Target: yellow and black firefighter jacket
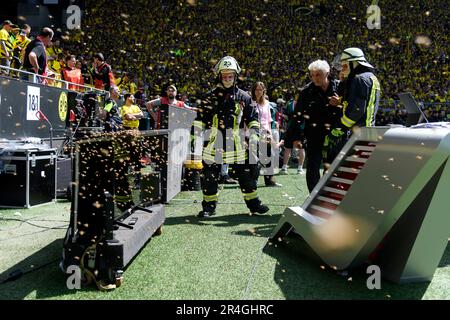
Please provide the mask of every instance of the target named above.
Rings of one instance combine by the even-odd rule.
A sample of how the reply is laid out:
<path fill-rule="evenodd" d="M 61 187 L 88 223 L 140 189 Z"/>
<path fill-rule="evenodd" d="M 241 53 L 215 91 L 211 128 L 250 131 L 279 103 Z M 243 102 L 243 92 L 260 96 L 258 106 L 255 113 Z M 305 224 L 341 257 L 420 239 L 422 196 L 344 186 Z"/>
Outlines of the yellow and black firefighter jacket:
<path fill-rule="evenodd" d="M 349 76 L 345 83 L 345 90 L 343 102 L 343 115 L 340 122 L 347 128 L 351 128 L 355 125 L 361 127 L 371 127 L 375 125 L 375 118 L 377 113 L 380 97 L 380 84 L 376 76 L 372 73 L 372 69 L 362 66 L 358 66 Z"/>
<path fill-rule="evenodd" d="M 200 136 L 200 132 L 204 132 L 203 157 L 204 161 L 212 163 L 242 163 L 248 159 L 248 150 L 245 140 L 245 128 L 249 130 L 253 135 L 259 137 L 259 126 L 257 110 L 253 107 L 250 95 L 237 87 L 233 87 L 228 89 L 219 86 L 208 92 L 203 98 L 199 109 L 197 118 L 194 122 L 195 136 Z"/>

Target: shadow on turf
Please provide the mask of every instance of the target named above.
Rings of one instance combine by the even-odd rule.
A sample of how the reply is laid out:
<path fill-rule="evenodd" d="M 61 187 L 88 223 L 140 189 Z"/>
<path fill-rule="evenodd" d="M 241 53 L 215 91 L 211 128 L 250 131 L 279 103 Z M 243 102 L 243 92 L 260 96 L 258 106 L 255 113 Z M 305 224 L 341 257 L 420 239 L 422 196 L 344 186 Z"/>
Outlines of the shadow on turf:
<path fill-rule="evenodd" d="M 174 217 L 170 216 L 166 218 L 164 225 L 194 224 L 197 225 L 212 225 L 218 227 L 225 227 L 238 226 L 242 224 L 247 224 L 251 223 L 260 224 L 265 224 L 268 226 L 259 227 L 255 227 L 255 229 L 260 236 L 268 237 L 278 221 L 280 217 L 278 214 L 272 215 L 250 215 L 247 213 L 240 213 L 225 215 L 219 213 L 214 216 L 207 218 L 199 218 L 196 216 L 178 216 Z M 251 233 L 245 230 L 236 232 L 236 234 L 243 235 L 252 235 Z M 212 224 L 209 222 L 215 222 Z"/>
<path fill-rule="evenodd" d="M 67 276 L 63 273 L 59 267 L 59 262 L 62 257 L 63 239 L 57 239 L 49 244 L 45 247 L 8 269 L 0 275 L 0 283 L 4 281 L 11 273 L 21 269 L 24 273 L 20 278 L 0 284 L 0 299 L 11 300 L 16 300 L 23 299 L 33 292 L 36 294 L 36 299 L 43 299 L 70 294 L 74 294 L 76 290 L 71 290 L 67 289 L 66 284 Z M 97 290 L 95 286 L 83 289 L 84 290 Z M 50 262 L 46 267 L 38 268 Z M 34 269 L 31 273 L 29 271 Z"/>
<path fill-rule="evenodd" d="M 362 266 L 358 268 L 351 270 L 349 276 L 345 277 L 339 276 L 336 271 L 326 266 L 307 244 L 300 237 L 290 236 L 280 243 L 271 243 L 265 246 L 264 253 L 269 255 L 276 259 L 277 263 L 275 268 L 274 279 L 285 295 L 286 299 L 383 299 L 422 299 L 430 283 L 396 284 L 382 279 L 380 290 L 369 290 L 366 284 L 369 274 L 366 273 L 367 266 Z M 439 266 L 450 264 L 450 245 L 448 245 L 442 260 Z"/>

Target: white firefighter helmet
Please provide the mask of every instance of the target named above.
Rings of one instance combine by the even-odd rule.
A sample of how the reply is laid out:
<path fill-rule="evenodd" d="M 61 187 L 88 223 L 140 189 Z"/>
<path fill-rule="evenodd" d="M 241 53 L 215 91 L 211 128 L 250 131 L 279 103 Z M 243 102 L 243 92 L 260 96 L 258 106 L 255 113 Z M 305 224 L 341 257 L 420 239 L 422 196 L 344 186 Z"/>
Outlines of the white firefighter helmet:
<path fill-rule="evenodd" d="M 225 56 L 218 62 L 214 68 L 214 72 L 217 74 L 224 70 L 232 70 L 236 72 L 238 75 L 241 71 L 241 69 L 236 59 L 231 56 Z"/>
<path fill-rule="evenodd" d="M 351 48 L 344 49 L 340 57 L 340 63 L 345 62 L 356 61 L 360 64 L 367 67 L 371 68 L 375 68 L 369 63 L 368 63 L 362 50 L 358 48 L 353 47 Z"/>

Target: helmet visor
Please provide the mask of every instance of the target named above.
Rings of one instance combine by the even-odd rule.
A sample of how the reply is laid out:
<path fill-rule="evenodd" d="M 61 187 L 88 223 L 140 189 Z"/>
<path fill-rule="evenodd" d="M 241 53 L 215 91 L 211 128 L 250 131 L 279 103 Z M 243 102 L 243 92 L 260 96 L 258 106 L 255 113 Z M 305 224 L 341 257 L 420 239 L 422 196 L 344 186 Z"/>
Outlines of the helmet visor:
<path fill-rule="evenodd" d="M 333 68 L 338 71 L 340 71 L 342 69 L 341 58 L 341 54 L 337 54 L 334 58 L 331 63 L 332 68 Z"/>

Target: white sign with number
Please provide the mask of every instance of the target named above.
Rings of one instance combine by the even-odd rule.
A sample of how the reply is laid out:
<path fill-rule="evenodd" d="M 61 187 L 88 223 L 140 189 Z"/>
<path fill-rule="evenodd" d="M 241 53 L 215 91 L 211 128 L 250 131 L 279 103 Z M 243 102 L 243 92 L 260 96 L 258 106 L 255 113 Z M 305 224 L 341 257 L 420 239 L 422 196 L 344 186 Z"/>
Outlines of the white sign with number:
<path fill-rule="evenodd" d="M 40 87 L 38 87 L 28 86 L 27 91 L 27 102 L 26 106 L 27 108 L 27 120 L 39 120 L 37 114 L 38 111 L 40 111 Z"/>

